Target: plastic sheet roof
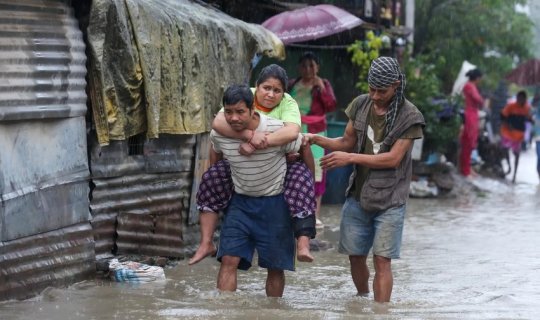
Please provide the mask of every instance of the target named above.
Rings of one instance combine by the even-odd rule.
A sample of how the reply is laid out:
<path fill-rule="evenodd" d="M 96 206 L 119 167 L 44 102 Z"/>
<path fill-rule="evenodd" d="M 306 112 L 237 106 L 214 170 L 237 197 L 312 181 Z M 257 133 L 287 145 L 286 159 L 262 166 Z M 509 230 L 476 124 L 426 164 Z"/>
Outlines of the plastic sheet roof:
<path fill-rule="evenodd" d="M 157 138 L 160 133 L 179 134 L 194 134 L 209 131 L 214 114 L 219 110 L 222 93 L 227 86 L 233 83 L 245 83 L 249 79 L 250 61 L 256 53 L 283 59 L 285 55 L 283 43 L 272 33 L 259 25 L 246 23 L 227 15 L 222 12 L 190 1 L 174 0 L 94 0 L 88 28 L 88 38 L 90 45 L 90 96 L 99 144 L 106 145 L 111 140 L 122 140 L 145 131 L 148 138 Z"/>

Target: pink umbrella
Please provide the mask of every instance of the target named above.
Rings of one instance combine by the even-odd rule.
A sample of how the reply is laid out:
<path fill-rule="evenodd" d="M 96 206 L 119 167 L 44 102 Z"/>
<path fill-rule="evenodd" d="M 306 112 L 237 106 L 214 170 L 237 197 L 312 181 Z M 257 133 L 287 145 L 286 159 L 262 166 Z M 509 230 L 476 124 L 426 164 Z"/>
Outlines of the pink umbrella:
<path fill-rule="evenodd" d="M 531 59 L 519 65 L 508 74 L 505 78 L 507 80 L 522 86 L 529 86 L 540 85 L 540 59 Z"/>
<path fill-rule="evenodd" d="M 294 10 L 283 12 L 272 17 L 265 21 L 262 25 L 266 28 L 273 32 L 286 44 L 316 39 L 341 32 L 358 26 L 364 22 L 362 20 L 344 10 L 332 5 L 322 4 L 321 5 L 309 6 Z"/>

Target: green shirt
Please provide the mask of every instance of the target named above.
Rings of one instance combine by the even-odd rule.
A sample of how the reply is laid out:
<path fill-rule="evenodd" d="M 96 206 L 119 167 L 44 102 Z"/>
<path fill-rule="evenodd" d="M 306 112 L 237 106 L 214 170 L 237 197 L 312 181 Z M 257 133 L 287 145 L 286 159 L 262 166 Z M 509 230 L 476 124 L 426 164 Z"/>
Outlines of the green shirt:
<path fill-rule="evenodd" d="M 294 123 L 301 127 L 301 120 L 300 113 L 297 102 L 287 93 L 285 93 L 280 103 L 269 112 L 268 113 L 257 109 L 257 112 L 267 115 L 275 119 L 281 120 L 286 123 Z M 250 88 L 255 95 L 256 88 Z M 219 112 L 223 112 L 223 108 L 221 108 Z"/>
<path fill-rule="evenodd" d="M 373 111 L 373 104 L 369 110 L 368 119 L 368 127 L 365 142 L 363 147 L 360 151 L 361 154 L 365 154 L 372 155 L 376 154 L 374 149 L 378 149 L 379 144 L 384 140 L 384 134 L 386 122 L 386 115 L 378 115 Z M 357 165 L 356 168 L 357 172 L 351 193 L 356 199 L 360 199 L 360 193 L 363 185 L 366 180 L 369 173 L 369 168 L 364 166 Z M 400 139 L 415 139 L 422 138 L 423 135 L 422 126 L 419 124 L 412 126 L 403 133 Z M 350 120 L 356 115 L 351 114 L 352 104 L 350 104 L 345 111 Z M 371 127 L 372 131 L 368 128 Z"/>
<path fill-rule="evenodd" d="M 308 115 L 311 110 L 312 100 L 312 91 L 311 93 L 312 88 L 307 86 L 303 85 L 301 81 L 298 81 L 293 87 L 290 92 L 290 94 L 297 102 L 299 106 L 300 112 L 303 115 Z"/>

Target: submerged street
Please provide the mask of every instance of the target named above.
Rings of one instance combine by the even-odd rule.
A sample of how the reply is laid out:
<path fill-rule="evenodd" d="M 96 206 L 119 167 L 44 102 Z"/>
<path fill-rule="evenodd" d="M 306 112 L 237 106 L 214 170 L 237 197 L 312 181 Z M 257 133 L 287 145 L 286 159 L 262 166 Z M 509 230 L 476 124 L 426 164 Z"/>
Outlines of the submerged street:
<path fill-rule="evenodd" d="M 183 259 L 177 267 L 165 269 L 167 280 L 162 283 L 135 284 L 117 283 L 104 279 L 82 282 L 65 289 L 49 289 L 34 299 L 23 301 L 11 301 L 0 303 L 0 319 L 248 319 L 536 319 L 540 311 L 540 190 L 534 166 L 536 161 L 534 150 L 528 150 L 522 156 L 516 185 L 482 178 L 473 181 L 485 191 L 478 194 L 466 194 L 454 199 L 410 199 L 406 220 L 401 259 L 394 261 L 394 288 L 391 304 L 375 304 L 372 297 L 356 297 L 345 256 L 338 254 L 336 249 L 339 236 L 339 205 L 324 207 L 323 217 L 326 227 L 320 235 L 320 240 L 326 240 L 332 248 L 315 253 L 315 263 L 298 263 L 296 272 L 288 272 L 284 297 L 280 299 L 266 299 L 264 292 L 265 271 L 255 267 L 239 274 L 239 291 L 235 294 L 218 294 L 215 288 L 219 264 L 211 258 L 191 267 Z"/>

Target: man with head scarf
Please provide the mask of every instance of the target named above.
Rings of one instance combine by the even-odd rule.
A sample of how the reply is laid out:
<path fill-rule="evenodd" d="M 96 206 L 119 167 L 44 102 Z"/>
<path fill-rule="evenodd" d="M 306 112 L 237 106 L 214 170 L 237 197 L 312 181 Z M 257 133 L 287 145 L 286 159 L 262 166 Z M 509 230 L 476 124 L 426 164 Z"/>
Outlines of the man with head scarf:
<path fill-rule="evenodd" d="M 346 110 L 349 120 L 343 137 L 333 139 L 311 134 L 305 135 L 305 142 L 318 145 L 332 151 L 321 160 L 322 167 L 329 169 L 354 164 L 354 169 L 347 191 L 347 198 L 342 210 L 339 251 L 349 256 L 353 281 L 357 289 L 358 295 L 369 295 L 369 269 L 366 262 L 368 254 L 372 249 L 375 274 L 373 285 L 374 299 L 379 302 L 389 302 L 393 285 L 393 277 L 391 269 L 391 260 L 399 258 L 404 219 L 412 172 L 411 152 L 414 140 L 423 137 L 422 129 L 425 124 L 423 116 L 415 106 L 404 97 L 405 77 L 395 59 L 388 57 L 379 57 L 372 62 L 368 75 L 369 93 L 358 96 L 351 102 Z"/>

